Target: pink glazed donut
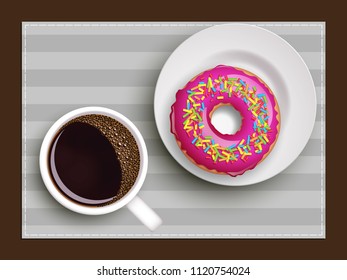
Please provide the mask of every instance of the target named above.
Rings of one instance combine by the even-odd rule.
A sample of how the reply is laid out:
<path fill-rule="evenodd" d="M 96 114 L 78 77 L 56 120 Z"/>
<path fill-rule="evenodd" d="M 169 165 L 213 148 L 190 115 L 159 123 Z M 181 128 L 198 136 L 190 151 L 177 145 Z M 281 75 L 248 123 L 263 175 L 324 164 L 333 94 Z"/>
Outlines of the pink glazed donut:
<path fill-rule="evenodd" d="M 265 159 L 272 149 L 278 137 L 280 128 L 280 117 L 278 104 L 272 91 L 259 77 L 243 69 L 229 66 L 220 65 L 198 75 L 188 82 L 186 86 L 176 93 L 176 102 L 172 105 L 170 117 L 171 123 L 171 129 L 181 150 L 194 164 L 207 171 L 218 174 L 227 174 L 234 177 L 242 174 L 246 171 L 255 168 L 261 161 Z M 211 123 L 211 116 L 219 106 L 231 105 L 241 114 L 242 120 L 241 128 L 234 134 L 221 134 Z"/>

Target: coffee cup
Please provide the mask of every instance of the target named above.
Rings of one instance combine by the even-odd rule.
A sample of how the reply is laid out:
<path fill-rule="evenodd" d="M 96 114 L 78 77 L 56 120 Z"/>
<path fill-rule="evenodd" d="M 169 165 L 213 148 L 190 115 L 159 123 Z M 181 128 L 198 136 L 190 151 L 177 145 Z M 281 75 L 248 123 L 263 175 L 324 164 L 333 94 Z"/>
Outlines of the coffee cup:
<path fill-rule="evenodd" d="M 99 215 L 111 213 L 125 206 L 145 225 L 151 230 L 156 229 L 161 223 L 160 217 L 137 196 L 144 182 L 148 167 L 148 158 L 147 149 L 142 135 L 133 123 L 123 115 L 113 110 L 102 107 L 84 107 L 67 113 L 55 122 L 48 131 L 41 145 L 39 162 L 42 179 L 48 191 L 61 205 L 77 213 L 88 215 Z M 126 143 L 136 150 L 136 156 L 129 155 L 131 147 L 126 148 Z M 93 174 L 93 167 L 101 174 Z M 102 179 L 100 185 L 96 185 L 99 177 Z M 117 168 L 120 168 L 120 172 L 117 176 Z M 120 131 L 113 134 L 113 129 Z M 89 192 L 84 195 L 85 189 Z M 94 158 L 98 163 L 93 163 Z M 73 172 L 79 172 L 75 176 Z M 117 138 L 122 136 L 121 141 Z M 92 142 L 95 137 L 96 142 Z"/>

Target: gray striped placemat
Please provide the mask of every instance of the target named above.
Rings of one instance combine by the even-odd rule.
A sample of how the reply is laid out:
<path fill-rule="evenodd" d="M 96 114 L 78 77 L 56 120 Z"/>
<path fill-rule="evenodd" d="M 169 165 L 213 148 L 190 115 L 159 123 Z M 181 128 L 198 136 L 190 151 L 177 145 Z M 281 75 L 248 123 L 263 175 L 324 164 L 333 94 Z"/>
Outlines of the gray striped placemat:
<path fill-rule="evenodd" d="M 318 104 L 315 126 L 307 146 L 295 162 L 280 174 L 269 180 L 255 185 L 240 187 L 222 187 L 200 180 L 183 169 L 169 154 L 160 139 L 155 125 L 153 109 L 154 87 L 160 71 L 166 60 L 179 44 L 196 32 L 218 23 L 128 23 L 30 23 L 22 25 L 22 86 L 22 238 L 325 238 L 325 24 L 320 22 L 289 23 L 252 23 L 274 32 L 289 42 L 300 54 L 309 68 L 315 84 Z M 147 177 L 139 196 L 163 218 L 163 225 L 154 232 L 150 232 L 125 208 L 103 216 L 86 216 L 74 213 L 60 206 L 48 193 L 39 174 L 38 157 L 41 143 L 45 134 L 54 121 L 67 112 L 88 105 L 100 105 L 116 110 L 132 120 L 144 136 L 149 151 L 149 168 Z"/>

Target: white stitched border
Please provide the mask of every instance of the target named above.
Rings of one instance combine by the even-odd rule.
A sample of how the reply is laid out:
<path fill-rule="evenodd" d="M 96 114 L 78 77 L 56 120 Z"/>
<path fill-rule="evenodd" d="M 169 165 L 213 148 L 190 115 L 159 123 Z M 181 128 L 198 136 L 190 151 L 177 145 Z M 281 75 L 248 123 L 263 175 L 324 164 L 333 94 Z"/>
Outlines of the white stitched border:
<path fill-rule="evenodd" d="M 321 59 L 321 72 L 320 76 L 321 80 L 321 128 L 321 178 L 321 234 L 323 234 L 324 226 L 324 213 L 323 209 L 324 203 L 324 188 L 323 190 L 324 182 L 324 170 L 325 166 L 324 161 L 324 131 L 324 108 L 323 104 L 324 98 L 324 91 L 323 87 L 324 83 L 324 74 L 323 70 L 324 64 L 324 53 L 323 55 L 324 47 L 324 42 L 323 25 L 321 25 Z"/>
<path fill-rule="evenodd" d="M 26 41 L 27 35 L 27 25 L 25 25 L 24 28 L 24 234 L 27 235 L 27 39 Z"/>

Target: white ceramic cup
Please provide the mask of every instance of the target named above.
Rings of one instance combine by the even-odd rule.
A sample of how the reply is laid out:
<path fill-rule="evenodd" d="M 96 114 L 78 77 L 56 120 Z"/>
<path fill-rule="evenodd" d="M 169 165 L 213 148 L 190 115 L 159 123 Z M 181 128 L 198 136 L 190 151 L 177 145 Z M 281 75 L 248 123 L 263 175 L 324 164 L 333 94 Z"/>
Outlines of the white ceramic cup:
<path fill-rule="evenodd" d="M 63 206 L 75 212 L 88 215 L 98 215 L 110 213 L 117 210 L 126 205 L 131 212 L 145 225 L 151 230 L 153 230 L 159 226 L 162 222 L 159 216 L 138 197 L 137 195 L 143 184 L 147 173 L 148 165 L 148 158 L 147 149 L 143 138 L 139 131 L 131 121 L 121 114 L 108 108 L 98 107 L 85 107 L 67 113 L 54 123 L 48 131 L 41 146 L 39 162 L 41 175 L 45 185 L 52 196 Z M 48 160 L 51 144 L 56 134 L 65 123 L 77 117 L 89 114 L 98 114 L 107 116 L 116 120 L 122 124 L 131 132 L 135 139 L 139 149 L 140 157 L 140 168 L 138 176 L 133 186 L 128 192 L 127 194 L 120 199 L 108 205 L 100 207 L 91 207 L 76 203 L 69 199 L 58 190 L 50 175 Z"/>

